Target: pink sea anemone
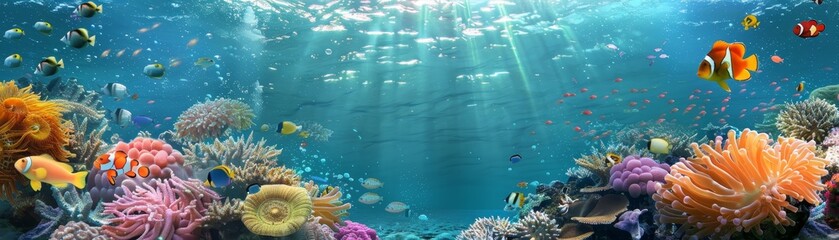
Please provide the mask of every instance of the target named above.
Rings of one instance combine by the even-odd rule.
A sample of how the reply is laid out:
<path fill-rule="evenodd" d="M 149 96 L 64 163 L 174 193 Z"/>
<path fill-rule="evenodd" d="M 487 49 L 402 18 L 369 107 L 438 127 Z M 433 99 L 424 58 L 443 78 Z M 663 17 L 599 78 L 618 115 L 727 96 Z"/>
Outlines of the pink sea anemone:
<path fill-rule="evenodd" d="M 249 128 L 254 124 L 252 120 L 255 116 L 249 106 L 241 101 L 221 98 L 214 100 L 208 100 L 202 103 L 197 103 L 185 111 L 178 117 L 178 121 L 174 124 L 177 137 L 190 141 L 199 142 L 207 138 L 212 138 L 224 136 L 227 129 L 243 130 Z"/>
<path fill-rule="evenodd" d="M 118 151 L 122 151 L 126 152 L 129 158 L 138 160 L 141 166 L 149 166 L 150 174 L 147 178 L 140 177 L 130 178 L 124 175 L 119 175 L 116 179 L 116 184 L 112 185 L 108 182 L 106 175 L 98 169 L 92 168 L 87 180 L 92 199 L 95 203 L 101 201 L 106 202 L 114 200 L 116 195 L 120 195 L 125 194 L 120 186 L 124 186 L 133 191 L 135 187 L 153 179 L 166 179 L 176 176 L 185 179 L 191 176 L 191 170 L 184 166 L 184 156 L 178 151 L 173 149 L 171 145 L 156 139 L 138 137 L 129 143 L 121 142 L 107 153 L 112 153 Z"/>
<path fill-rule="evenodd" d="M 104 233 L 115 239 L 141 239 L 148 240 L 161 238 L 166 239 L 198 239 L 198 231 L 206 217 L 207 208 L 211 202 L 220 200 L 218 194 L 204 187 L 200 181 L 195 179 L 183 180 L 177 177 L 162 180 L 155 179 L 138 187 L 133 191 L 124 186 L 121 188 L 127 193 L 112 202 L 104 203 L 104 213 L 114 215 L 109 224 L 102 227 Z"/>

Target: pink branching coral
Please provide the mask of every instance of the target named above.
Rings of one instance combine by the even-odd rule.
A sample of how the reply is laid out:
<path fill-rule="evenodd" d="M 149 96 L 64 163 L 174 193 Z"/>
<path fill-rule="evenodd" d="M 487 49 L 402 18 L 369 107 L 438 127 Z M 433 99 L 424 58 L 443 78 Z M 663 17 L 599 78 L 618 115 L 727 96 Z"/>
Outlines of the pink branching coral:
<path fill-rule="evenodd" d="M 188 141 L 199 142 L 207 138 L 214 138 L 224 136 L 226 130 L 230 129 L 241 130 L 249 128 L 254 124 L 252 120 L 255 116 L 250 107 L 241 101 L 221 98 L 214 100 L 208 100 L 202 103 L 197 103 L 182 113 L 174 125 L 177 137 Z"/>
<path fill-rule="evenodd" d="M 94 202 L 106 202 L 114 200 L 116 195 L 120 195 L 125 194 L 120 186 L 127 186 L 129 190 L 133 191 L 135 187 L 153 179 L 166 179 L 176 176 L 180 178 L 185 179 L 191 176 L 191 170 L 184 166 L 184 156 L 170 145 L 160 140 L 149 138 L 143 138 L 139 137 L 128 143 L 120 142 L 112 149 L 108 153 L 119 151 L 126 152 L 129 158 L 138 160 L 141 166 L 149 166 L 150 174 L 147 178 L 140 177 L 130 178 L 124 175 L 119 175 L 116 179 L 116 184 L 112 185 L 108 182 L 107 177 L 104 172 L 92 167 L 87 180 L 91 196 Z"/>
<path fill-rule="evenodd" d="M 678 232 L 685 234 L 684 237 L 711 238 L 730 238 L 732 234 L 739 231 L 763 233 L 760 224 L 765 221 L 769 221 L 776 225 L 789 226 L 795 224 L 787 215 L 787 211 L 797 212 L 798 208 L 787 202 L 787 197 L 817 205 L 822 201 L 817 192 L 826 189 L 819 179 L 828 173 L 824 168 L 828 162 L 814 155 L 815 141 L 806 142 L 791 138 L 779 137 L 777 142 L 771 146 L 768 134 L 755 132 L 746 129 L 737 137 L 735 131 L 728 131 L 728 140 L 723 144 L 722 137 L 718 136 L 712 146 L 708 144 L 690 144 L 697 158 L 681 161 L 671 166 L 671 172 L 665 177 L 666 183 L 659 188 L 653 198 L 659 211 L 659 223 L 681 224 Z"/>
<path fill-rule="evenodd" d="M 214 192 L 204 187 L 200 181 L 194 179 L 188 180 L 182 180 L 176 176 L 169 179 L 160 180 L 155 179 L 148 183 L 144 183 L 136 189 L 132 191 L 124 187 L 125 195 L 120 197 L 115 201 L 104 204 L 106 214 L 114 214 L 114 218 L 110 220 L 110 225 L 106 225 L 101 228 L 106 234 L 115 239 L 155 239 L 159 237 L 163 239 L 197 239 L 198 230 L 205 219 L 208 206 L 214 201 L 218 201 L 220 197 Z"/>

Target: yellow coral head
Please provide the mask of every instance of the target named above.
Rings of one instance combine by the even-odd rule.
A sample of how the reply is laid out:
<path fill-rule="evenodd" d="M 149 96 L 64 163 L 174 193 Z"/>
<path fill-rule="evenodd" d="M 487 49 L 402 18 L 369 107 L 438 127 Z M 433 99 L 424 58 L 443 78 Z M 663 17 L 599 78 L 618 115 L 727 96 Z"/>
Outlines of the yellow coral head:
<path fill-rule="evenodd" d="M 25 101 L 22 99 L 12 97 L 14 98 L 8 98 L 3 101 L 3 105 L 6 112 L 21 116 L 22 116 L 28 113 L 28 110 Z"/>
<path fill-rule="evenodd" d="M 43 118 L 36 115 L 29 115 L 24 119 L 23 123 L 26 130 L 25 136 L 32 139 L 39 141 L 45 140 L 50 137 L 51 129 L 49 123 Z"/>
<path fill-rule="evenodd" d="M 299 230 L 306 222 L 312 212 L 313 208 L 312 202 L 305 188 L 295 187 L 279 184 L 273 185 L 263 185 L 258 193 L 247 196 L 244 203 L 244 212 L 242 216 L 242 221 L 249 230 L 255 234 L 259 235 L 277 237 L 282 237 L 290 235 Z"/>

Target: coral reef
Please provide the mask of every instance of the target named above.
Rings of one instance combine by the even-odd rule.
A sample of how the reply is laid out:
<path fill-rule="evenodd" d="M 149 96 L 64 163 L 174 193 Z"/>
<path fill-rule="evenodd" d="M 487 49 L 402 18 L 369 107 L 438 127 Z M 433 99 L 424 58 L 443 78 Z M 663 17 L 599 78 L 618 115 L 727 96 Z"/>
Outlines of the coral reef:
<path fill-rule="evenodd" d="M 77 78 L 70 78 L 65 81 L 62 78 L 59 77 L 51 79 L 46 85 L 42 82 L 34 82 L 27 78 L 19 78 L 16 83 L 20 86 L 32 86 L 32 91 L 39 94 L 44 99 L 58 100 L 59 99 L 77 104 L 93 110 L 98 115 L 102 115 L 104 112 L 104 108 L 102 104 L 100 92 L 92 90 L 86 90 Z M 98 123 L 103 118 L 99 117 L 91 119 Z M 85 114 L 90 114 L 90 112 L 86 112 Z"/>
<path fill-rule="evenodd" d="M 112 239 L 100 233 L 100 227 L 93 227 L 84 222 L 76 222 L 72 221 L 60 226 L 50 235 L 50 240 L 107 240 Z"/>
<path fill-rule="evenodd" d="M 73 154 L 69 159 L 70 163 L 74 164 L 76 169 L 87 170 L 88 166 L 93 166 L 93 162 L 97 159 L 104 149 L 107 149 L 108 144 L 101 140 L 103 134 L 107 129 L 107 125 L 104 121 L 90 131 L 87 130 L 91 123 L 87 117 L 80 119 L 74 116 L 71 123 L 72 129 L 70 129 L 71 134 L 67 149 Z"/>
<path fill-rule="evenodd" d="M 833 127 L 835 128 L 831 128 L 828 134 L 822 142 L 821 145 L 826 147 L 830 147 L 834 146 L 839 145 L 839 127 Z"/>
<path fill-rule="evenodd" d="M 575 159 L 575 163 L 579 166 L 589 171 L 596 176 L 599 182 L 594 186 L 590 186 L 580 189 L 581 192 L 589 193 L 605 191 L 612 188 L 607 184 L 610 177 L 609 170 L 611 165 L 607 158 L 606 154 L 611 153 L 623 156 L 633 155 L 642 156 L 648 153 L 644 150 L 637 150 L 634 145 L 628 145 L 610 142 L 608 144 L 601 141 L 598 148 L 596 145 L 592 147 L 591 154 L 581 156 L 580 158 Z"/>
<path fill-rule="evenodd" d="M 222 229 L 228 222 L 241 220 L 243 213 L 244 215 L 243 201 L 238 199 L 230 199 L 228 198 L 223 201 L 217 201 L 213 202 L 208 206 L 208 210 L 206 214 L 207 218 L 203 222 L 204 226 L 218 229 Z"/>
<path fill-rule="evenodd" d="M 592 176 L 592 172 L 586 169 L 579 166 L 575 166 L 575 167 L 568 168 L 566 171 L 566 176 L 571 177 L 573 177 L 579 179 L 583 179 Z"/>
<path fill-rule="evenodd" d="M 105 213 L 112 214 L 116 216 L 110 220 L 110 224 L 102 227 L 103 232 L 114 239 L 154 239 L 159 237 L 165 239 L 197 239 L 198 230 L 206 218 L 207 209 L 212 201 L 217 201 L 221 198 L 214 192 L 204 187 L 199 180 L 182 180 L 176 176 L 168 179 L 153 179 L 148 183 L 144 183 L 132 191 L 123 185 L 124 196 L 120 196 L 113 202 L 104 203 Z"/>
<path fill-rule="evenodd" d="M 62 210 L 56 207 L 57 208 L 50 207 L 38 199 L 36 203 L 35 209 L 42 218 L 40 222 L 36 227 L 21 235 L 19 239 L 34 239 L 50 233 L 54 228 L 58 226 L 58 222 L 60 221 L 64 214 Z"/>
<path fill-rule="evenodd" d="M 825 101 L 835 106 L 839 106 L 839 99 L 837 99 L 837 95 L 839 95 L 839 85 L 829 85 L 821 87 L 815 89 L 810 92 L 809 99 L 812 100 L 820 99 Z"/>
<path fill-rule="evenodd" d="M 276 166 L 277 157 L 283 153 L 281 149 L 276 149 L 276 145 L 266 146 L 266 139 L 261 139 L 257 142 L 253 142 L 253 132 L 246 136 L 237 137 L 229 137 L 223 141 L 217 138 L 211 143 L 188 143 L 188 147 L 184 148 L 185 162 L 194 169 L 197 174 L 201 175 L 213 167 L 220 165 L 225 165 L 233 167 L 237 166 L 241 166 L 247 163 L 250 164 L 267 165 L 271 167 Z"/>
<path fill-rule="evenodd" d="M 66 219 L 61 219 L 58 223 L 64 223 L 68 221 L 74 221 L 83 222 L 97 226 L 107 223 L 111 217 L 103 214 L 102 215 L 103 209 L 101 204 L 97 204 L 95 208 L 90 196 L 89 192 L 84 192 L 80 194 L 75 188 L 69 188 L 59 189 L 55 187 L 51 187 L 52 195 L 58 206 L 62 211 Z"/>
<path fill-rule="evenodd" d="M 67 159 L 71 154 L 63 148 L 69 143 L 67 131 L 62 123 L 61 117 L 64 107 L 52 101 L 41 101 L 39 95 L 33 93 L 30 86 L 18 89 L 14 81 L 0 83 L 0 101 L 4 107 L 0 111 L 0 150 L 0 197 L 12 201 L 16 187 L 14 181 L 20 178 L 20 174 L 13 168 L 13 162 L 22 157 L 35 155 L 48 154 L 58 161 L 67 162 Z"/>
<path fill-rule="evenodd" d="M 625 231 L 629 232 L 634 240 L 639 240 L 644 234 L 644 230 L 641 226 L 638 219 L 643 213 L 647 212 L 647 209 L 635 209 L 633 210 L 624 212 L 619 218 L 618 222 L 614 224 L 614 227 Z"/>
<path fill-rule="evenodd" d="M 515 225 L 519 232 L 524 238 L 535 239 L 554 239 L 560 235 L 560 229 L 555 220 L 543 212 L 533 211 L 523 218 Z"/>
<path fill-rule="evenodd" d="M 284 240 L 335 240 L 335 232 L 329 227 L 325 225 L 319 223 L 319 217 L 310 216 L 306 223 L 298 231 L 293 234 L 279 239 Z"/>
<path fill-rule="evenodd" d="M 701 129 L 706 132 L 705 133 L 705 139 L 703 140 L 711 139 L 715 139 L 717 135 L 718 136 L 722 136 L 724 140 L 725 139 L 726 139 L 728 131 L 733 130 L 738 133 L 738 137 L 740 131 L 739 129 L 733 126 L 726 124 L 725 124 L 721 126 L 717 126 L 711 123 L 709 123 L 704 127 Z"/>
<path fill-rule="evenodd" d="M 259 192 L 247 196 L 244 202 L 242 220 L 247 228 L 253 233 L 264 236 L 283 237 L 294 233 L 302 227 L 312 213 L 313 205 L 306 189 L 299 187 L 277 184 L 273 185 L 262 185 Z"/>
<path fill-rule="evenodd" d="M 251 109 L 246 103 L 236 100 L 220 98 L 215 100 L 207 100 L 204 102 L 195 104 L 181 114 L 174 125 L 177 137 L 189 141 L 196 142 L 200 142 L 207 138 L 222 137 L 228 129 L 243 130 L 249 128 L 254 124 L 252 120 L 255 116 Z"/>
<path fill-rule="evenodd" d="M 794 224 L 788 217 L 788 212 L 797 212 L 798 208 L 786 201 L 787 197 L 813 204 L 820 204 L 821 198 L 816 194 L 825 187 L 819 179 L 828 172 L 824 168 L 828 161 L 814 156 L 815 143 L 789 138 L 779 137 L 775 145 L 770 145 L 769 135 L 745 129 L 738 138 L 733 130 L 728 132 L 728 138 L 723 146 L 722 137 L 717 137 L 712 146 L 707 144 L 691 144 L 697 157 L 688 160 L 684 160 L 672 166 L 670 174 L 665 177 L 666 181 L 653 197 L 656 208 L 659 212 L 658 222 L 662 224 L 681 224 L 677 232 L 686 236 L 721 238 L 729 238 L 733 233 L 741 231 L 763 233 L 759 224 L 765 220 L 770 220 L 777 225 L 789 226 Z"/>
<path fill-rule="evenodd" d="M 303 185 L 308 192 L 313 204 L 313 215 L 316 216 L 321 217 L 320 223 L 328 226 L 334 226 L 341 222 L 341 217 L 347 215 L 346 211 L 351 208 L 351 203 L 342 203 L 340 199 L 342 195 L 339 187 L 335 187 L 329 192 L 325 194 L 320 194 L 318 186 L 312 181 L 310 181 Z"/>
<path fill-rule="evenodd" d="M 538 194 L 528 194 L 525 200 L 525 204 L 519 210 L 519 216 L 524 216 L 530 213 L 534 208 L 535 207 L 540 206 L 543 202 L 552 200 L 551 199 L 551 197 L 545 196 L 547 195 L 540 193 L 536 193 Z"/>
<path fill-rule="evenodd" d="M 612 167 L 610 171 L 611 176 L 609 181 L 614 190 L 625 192 L 628 191 L 633 198 L 637 198 L 642 194 L 651 195 L 656 192 L 656 186 L 664 182 L 664 178 L 670 171 L 670 166 L 665 163 L 658 163 L 651 158 L 645 157 L 641 158 L 634 156 L 629 156 L 624 158 L 622 162 Z"/>
<path fill-rule="evenodd" d="M 682 126 L 672 123 L 665 122 L 660 124 L 651 124 L 644 126 L 630 125 L 621 130 L 616 134 L 616 138 L 621 145 L 631 146 L 646 150 L 646 145 L 650 138 L 662 138 L 667 140 L 672 147 L 671 152 L 672 155 L 685 157 L 690 156 L 689 148 L 689 144 L 693 142 L 703 142 L 708 140 L 704 134 L 700 135 L 695 131 L 691 131 Z M 629 152 L 614 151 L 617 155 L 624 156 L 634 155 L 643 156 L 646 152 L 641 151 Z"/>
<path fill-rule="evenodd" d="M 620 214 L 627 210 L 627 207 L 629 203 L 627 198 L 622 195 L 616 194 L 607 194 L 599 198 L 589 198 L 585 201 L 579 201 L 571 204 L 565 217 L 570 217 L 570 219 L 581 223 L 592 225 L 605 224 L 609 224 L 615 221 Z"/>
<path fill-rule="evenodd" d="M 834 127 L 839 119 L 839 111 L 837 107 L 821 99 L 808 100 L 795 103 L 787 104 L 777 117 L 776 125 L 783 135 L 789 137 L 807 141 L 813 140 L 820 144 L 828 134 L 830 129 Z"/>
<path fill-rule="evenodd" d="M 150 174 L 147 178 L 140 177 L 130 178 L 124 174 L 116 177 L 116 184 L 112 185 L 108 182 L 107 177 L 100 169 L 95 168 L 91 169 L 87 180 L 90 193 L 94 202 L 106 202 L 111 201 L 120 195 L 124 194 L 122 186 L 128 187 L 128 190 L 133 190 L 137 187 L 154 179 L 166 179 L 176 176 L 182 179 L 187 179 L 191 174 L 191 170 L 184 165 L 184 156 L 178 151 L 173 149 L 171 145 L 159 140 L 148 138 L 141 138 L 139 137 L 128 143 L 122 142 L 117 143 L 108 153 L 119 151 L 125 152 L 130 159 L 138 159 L 140 166 L 149 166 Z"/>
<path fill-rule="evenodd" d="M 463 240 L 472 240 L 495 239 L 508 239 L 518 235 L 519 231 L 516 227 L 516 224 L 512 223 L 509 218 L 493 217 L 488 218 L 479 218 L 468 228 L 460 232 L 456 239 Z M 530 214 L 531 212 L 526 213 Z"/>
<path fill-rule="evenodd" d="M 358 223 L 350 221 L 345 221 L 344 225 L 339 228 L 335 234 L 335 238 L 339 240 L 378 240 L 379 238 L 375 230 L 372 229 L 363 224 Z"/>
<path fill-rule="evenodd" d="M 104 111 L 99 111 L 87 105 L 76 102 L 60 99 L 53 99 L 52 102 L 59 104 L 63 106 L 71 113 L 76 113 L 81 114 L 93 119 L 99 120 L 103 119 L 105 115 Z"/>
<path fill-rule="evenodd" d="M 763 114 L 763 118 L 761 122 L 755 124 L 755 130 L 759 132 L 768 134 L 775 137 L 780 136 L 781 132 L 776 126 L 777 118 L 781 111 L 785 108 L 785 104 L 777 104 L 767 108 L 766 112 Z"/>
<path fill-rule="evenodd" d="M 276 167 L 276 162 L 272 162 L 268 163 L 247 163 L 242 166 L 233 165 L 230 169 L 237 174 L 228 187 L 219 190 L 223 195 L 233 197 L 245 196 L 247 192 L 247 187 L 251 184 L 269 185 L 274 184 L 280 184 L 292 186 L 300 186 L 301 180 L 300 176 L 295 171 L 284 166 Z"/>

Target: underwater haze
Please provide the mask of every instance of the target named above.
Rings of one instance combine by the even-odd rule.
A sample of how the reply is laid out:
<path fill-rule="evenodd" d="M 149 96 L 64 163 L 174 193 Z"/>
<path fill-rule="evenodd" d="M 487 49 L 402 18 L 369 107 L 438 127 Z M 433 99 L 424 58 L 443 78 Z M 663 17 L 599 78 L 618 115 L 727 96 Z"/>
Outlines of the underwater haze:
<path fill-rule="evenodd" d="M 550 239 L 576 237 L 631 239 L 663 239 L 669 235 L 706 238 L 747 238 L 761 228 L 776 239 L 839 239 L 839 210 L 832 212 L 834 172 L 829 140 L 839 136 L 837 117 L 839 52 L 839 2 L 828 0 L 765 1 L 757 0 L 606 1 L 564 0 L 336 0 L 332 1 L 234 0 L 193 0 L 99 1 L 11 0 L 3 2 L 3 31 L 20 27 L 24 35 L 0 37 L 0 54 L 20 54 L 20 66 L 0 66 L 0 79 L 33 89 L 43 102 L 59 99 L 78 102 L 101 113 L 90 122 L 103 122 L 102 147 L 83 156 L 67 146 L 74 157 L 47 156 L 42 169 L 34 157 L 30 164 L 47 172 L 42 176 L 12 167 L 19 158 L 49 153 L 13 144 L 8 136 L 28 139 L 32 131 L 15 135 L 18 124 L 0 114 L 0 132 L 7 142 L 0 172 L 0 193 L 15 195 L 2 198 L 3 239 L 57 238 L 71 215 L 49 220 L 46 208 L 62 207 L 61 200 L 52 198 L 61 183 L 73 190 L 72 180 L 52 180 L 68 164 L 74 172 L 91 171 L 78 192 L 93 195 L 94 209 L 102 198 L 105 222 L 86 222 L 103 237 L 133 239 L 236 239 L 241 236 L 287 237 L 296 232 L 302 222 L 286 234 L 258 228 L 240 214 L 220 215 L 234 220 L 226 225 L 186 224 L 187 220 L 152 223 L 127 219 L 137 212 L 104 203 L 126 201 L 159 174 L 185 181 L 209 182 L 195 202 L 201 216 L 211 216 L 210 206 L 226 198 L 247 203 L 283 184 L 307 194 L 315 216 L 338 219 L 339 227 L 309 219 L 304 226 L 331 232 L 317 238 L 300 231 L 296 239 Z M 672 201 L 701 202 L 699 195 L 731 193 L 714 187 L 735 183 L 718 178 L 747 176 L 734 173 L 694 176 L 677 168 L 709 154 L 696 151 L 717 137 L 747 139 L 741 145 L 781 146 L 779 136 L 797 139 L 811 147 L 788 147 L 806 158 L 780 170 L 812 165 L 813 176 L 753 178 L 771 182 L 735 197 L 738 202 L 722 208 L 769 212 L 764 218 L 739 213 L 690 215 L 714 205 L 683 209 Z M 268 158 L 265 169 L 283 166 L 294 171 L 281 180 L 250 181 L 240 169 L 248 170 L 253 179 L 279 172 L 259 172 L 247 166 L 250 152 L 237 148 L 224 150 L 215 140 L 247 138 L 252 133 L 254 143 L 264 139 L 266 152 L 282 149 L 280 154 Z M 655 161 L 644 172 L 666 165 L 660 176 L 653 173 L 635 190 L 615 166 L 630 168 L 637 157 Z M 512 231 L 475 230 L 474 219 L 493 216 L 511 219 Z M 345 219 L 377 231 L 379 237 L 349 237 Z M 667 234 L 667 229 L 698 222 L 678 219 L 714 215 L 713 221 Z M 597 212 L 610 215 L 597 224 L 571 218 L 578 206 L 582 219 Z M 76 123 L 83 112 L 67 104 L 60 120 Z M 627 231 L 621 214 L 647 208 Z M 708 189 L 682 191 L 676 179 L 683 177 Z M 162 224 L 195 229 L 188 233 L 145 229 Z M 818 98 L 823 105 L 802 107 L 786 121 L 784 111 L 797 108 L 788 104 L 814 104 Z M 771 197 L 783 207 L 746 208 Z M 162 160 L 144 160 L 137 151 L 164 154 Z M 755 140 L 745 129 L 768 134 L 768 143 Z M 777 190 L 775 184 L 809 181 L 796 188 Z M 53 30 L 49 35 L 32 26 L 39 22 L 49 22 Z M 127 156 L 125 171 L 116 166 L 123 148 Z M 711 61 L 711 77 L 703 77 L 702 61 Z M 84 42 L 81 49 L 61 40 L 65 36 Z M 91 92 L 85 97 L 61 93 L 68 89 Z M 258 204 L 253 214 L 278 214 Z M 41 68 L 57 67 L 57 74 L 32 73 Z M 107 166 L 113 167 L 116 183 L 107 183 Z M 748 69 L 748 57 L 755 54 L 758 69 Z M 235 152 L 215 158 L 207 149 Z M 544 232 L 529 232 L 533 225 L 549 224 Z M 764 169 L 757 162 L 732 169 Z M 147 187 L 163 191 L 163 177 Z M 712 77 L 722 77 L 731 90 L 724 90 Z M 621 211 L 601 209 L 600 205 L 623 205 Z M 0 100 L 8 99 L 11 91 L 0 86 Z M 791 229 L 784 233 L 769 230 L 773 224 Z M 743 28 L 749 15 L 761 23 Z M 162 77 L 147 71 L 160 63 Z M 792 152 L 764 150 L 769 157 Z M 269 224 L 270 228 L 293 221 L 289 218 Z M 44 59 L 63 60 L 63 69 Z M 327 200 L 333 186 L 340 197 Z M 32 191 L 37 181 L 45 183 L 40 191 Z M 211 159 L 193 167 L 192 159 Z M 4 178 L 13 179 L 12 188 L 2 184 Z M 14 104 L 6 102 L 6 111 L 15 112 Z M 810 211 L 827 202 L 827 210 Z M 128 89 L 119 94 L 113 83 Z M 700 230 L 716 223 L 717 230 Z M 312 179 L 315 189 L 303 186 Z M 586 187 L 607 187 L 592 192 Z M 761 182 L 740 178 L 735 182 Z M 288 183 L 286 177 L 304 181 Z"/>

